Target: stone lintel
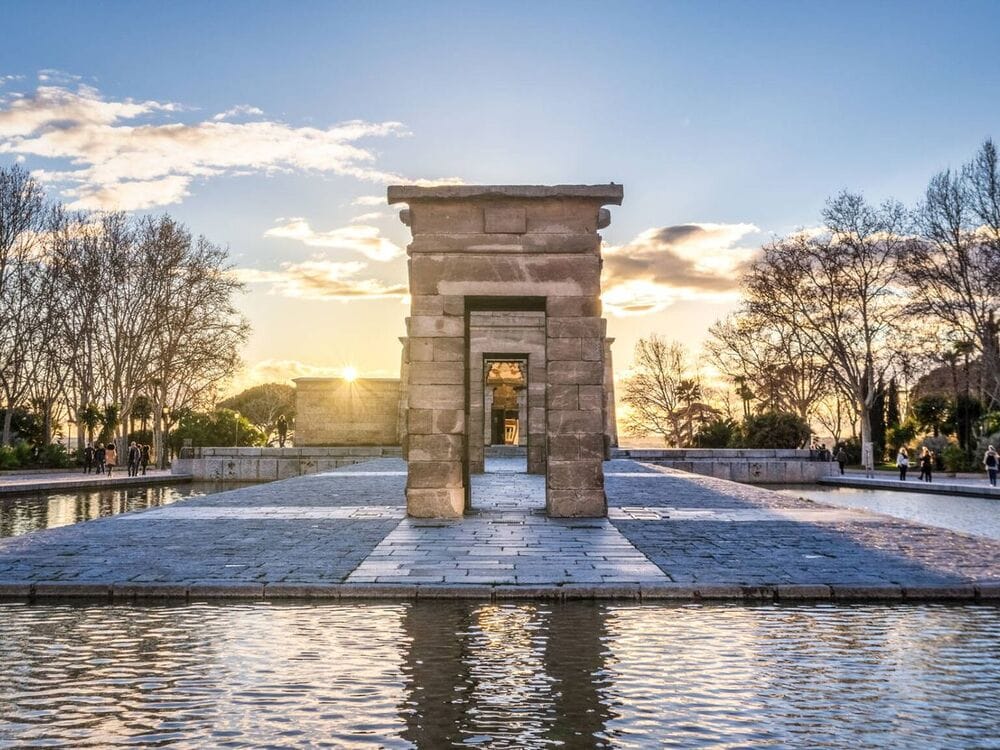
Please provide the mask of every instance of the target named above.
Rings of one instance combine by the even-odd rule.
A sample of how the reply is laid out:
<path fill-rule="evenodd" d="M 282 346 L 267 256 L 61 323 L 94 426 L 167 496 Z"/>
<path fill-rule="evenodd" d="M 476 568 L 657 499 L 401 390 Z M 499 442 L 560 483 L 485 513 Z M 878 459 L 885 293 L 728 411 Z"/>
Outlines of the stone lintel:
<path fill-rule="evenodd" d="M 540 198 L 559 199 L 585 199 L 606 204 L 621 205 L 623 197 L 623 188 L 621 184 L 610 183 L 606 185 L 557 185 L 553 186 L 533 185 L 449 185 L 426 187 L 411 185 L 393 185 L 388 187 L 387 194 L 389 204 L 404 202 L 411 203 L 417 201 L 440 201 L 506 198 L 536 199 Z"/>

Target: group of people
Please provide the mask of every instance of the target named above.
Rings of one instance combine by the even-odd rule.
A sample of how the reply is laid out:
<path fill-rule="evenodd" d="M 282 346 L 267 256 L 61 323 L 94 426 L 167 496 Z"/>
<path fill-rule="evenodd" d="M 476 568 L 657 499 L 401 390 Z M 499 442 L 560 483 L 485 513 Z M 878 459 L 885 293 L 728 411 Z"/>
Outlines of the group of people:
<path fill-rule="evenodd" d="M 917 460 L 920 470 L 919 481 L 931 482 L 933 469 L 936 458 L 934 452 L 925 446 L 921 450 L 920 454 Z M 905 482 L 910 462 L 909 455 L 905 447 L 900 447 L 896 460 L 896 465 L 899 470 L 900 480 Z"/>
<path fill-rule="evenodd" d="M 97 443 L 96 446 L 88 443 L 83 453 L 84 474 L 94 473 L 112 475 L 113 470 L 118 463 L 118 451 L 113 441 L 106 444 Z M 132 441 L 128 448 L 126 457 L 129 477 L 145 475 L 150 461 L 151 446 L 142 444 Z"/>

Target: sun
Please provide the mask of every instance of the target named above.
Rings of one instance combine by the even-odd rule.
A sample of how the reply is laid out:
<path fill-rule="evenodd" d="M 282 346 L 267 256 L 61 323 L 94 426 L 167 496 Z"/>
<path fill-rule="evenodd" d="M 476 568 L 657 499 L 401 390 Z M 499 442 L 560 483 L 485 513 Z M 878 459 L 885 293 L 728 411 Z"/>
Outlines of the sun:
<path fill-rule="evenodd" d="M 342 371 L 342 376 L 345 381 L 351 382 L 357 379 L 358 373 L 355 367 L 350 365 L 344 367 Z"/>

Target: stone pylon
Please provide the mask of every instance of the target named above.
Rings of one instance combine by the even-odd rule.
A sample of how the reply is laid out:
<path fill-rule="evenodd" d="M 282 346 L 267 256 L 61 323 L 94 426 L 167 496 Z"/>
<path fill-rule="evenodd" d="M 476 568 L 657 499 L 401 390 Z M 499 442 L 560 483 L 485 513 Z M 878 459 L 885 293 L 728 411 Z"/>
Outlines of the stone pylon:
<path fill-rule="evenodd" d="M 527 361 L 529 388 L 543 389 L 542 406 L 528 405 L 528 453 L 542 445 L 546 479 L 546 509 L 550 516 L 606 516 L 602 460 L 607 456 L 606 329 L 600 303 L 601 239 L 597 231 L 609 223 L 610 215 L 603 205 L 622 203 L 621 185 L 388 187 L 388 202 L 410 205 L 399 214 L 414 236 L 408 248 L 411 307 L 407 333 L 405 442 L 408 460 L 407 505 L 409 514 L 420 517 L 458 517 L 469 505 L 469 439 L 481 440 L 482 424 L 469 436 L 473 403 L 482 398 L 482 378 L 471 381 L 470 371 L 481 372 L 480 349 L 470 349 L 470 319 L 490 313 L 539 312 L 545 345 L 528 347 L 517 355 Z"/>

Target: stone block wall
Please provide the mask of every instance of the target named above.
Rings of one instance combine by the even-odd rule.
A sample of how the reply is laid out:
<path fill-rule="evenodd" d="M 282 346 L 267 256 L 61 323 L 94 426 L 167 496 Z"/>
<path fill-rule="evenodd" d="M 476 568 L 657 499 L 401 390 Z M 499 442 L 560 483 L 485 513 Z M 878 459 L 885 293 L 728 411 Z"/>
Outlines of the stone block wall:
<path fill-rule="evenodd" d="M 296 391 L 296 426 L 294 438 L 296 446 L 376 446 L 399 445 L 400 380 L 396 379 L 378 379 L 366 378 L 350 381 L 339 378 L 319 378 L 308 377 L 295 379 Z"/>
<path fill-rule="evenodd" d="M 173 461 L 171 469 L 173 474 L 192 476 L 195 480 L 246 482 L 265 482 L 313 473 L 318 473 L 383 457 L 399 457 L 402 451 L 396 446 L 273 448 L 237 448 L 213 447 L 186 449 L 181 456 Z"/>

